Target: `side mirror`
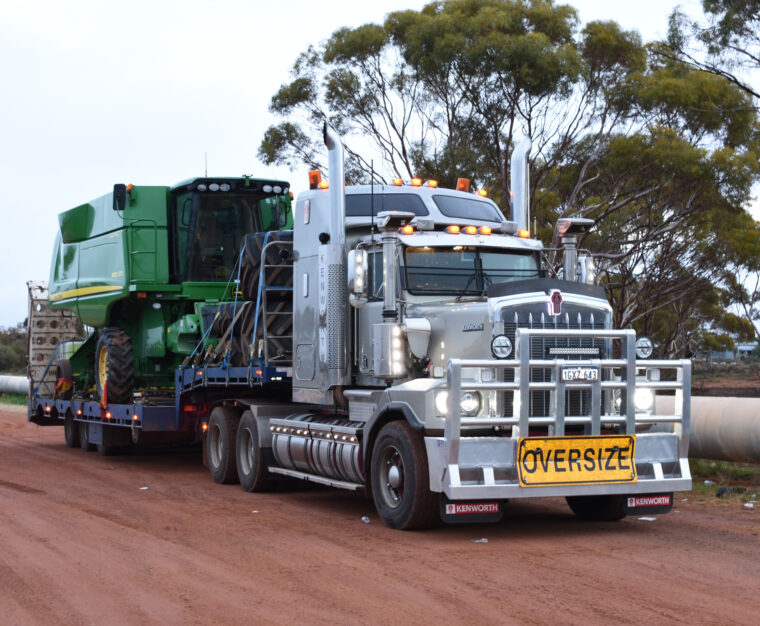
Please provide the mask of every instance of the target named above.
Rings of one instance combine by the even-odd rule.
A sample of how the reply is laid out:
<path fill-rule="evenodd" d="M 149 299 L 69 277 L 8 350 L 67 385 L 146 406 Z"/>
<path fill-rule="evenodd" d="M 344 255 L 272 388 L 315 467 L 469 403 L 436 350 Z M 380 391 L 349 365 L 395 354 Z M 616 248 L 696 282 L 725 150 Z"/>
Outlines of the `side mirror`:
<path fill-rule="evenodd" d="M 368 255 L 364 250 L 358 249 L 349 251 L 347 262 L 348 288 L 350 304 L 356 308 L 361 308 L 367 303 Z"/>
<path fill-rule="evenodd" d="M 126 208 L 127 194 L 127 189 L 125 184 L 115 184 L 113 191 L 113 211 L 122 211 Z"/>

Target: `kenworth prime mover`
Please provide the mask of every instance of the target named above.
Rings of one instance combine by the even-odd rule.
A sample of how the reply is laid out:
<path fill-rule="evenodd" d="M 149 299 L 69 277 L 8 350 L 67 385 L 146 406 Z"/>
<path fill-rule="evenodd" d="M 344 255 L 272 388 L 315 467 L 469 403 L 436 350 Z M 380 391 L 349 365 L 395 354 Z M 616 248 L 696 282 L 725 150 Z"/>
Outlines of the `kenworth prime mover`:
<path fill-rule="evenodd" d="M 217 483 L 239 482 L 246 491 L 265 491 L 287 476 L 368 494 L 386 525 L 405 530 L 443 521 L 498 521 L 508 499 L 564 496 L 574 513 L 585 519 L 614 520 L 629 514 L 668 512 L 675 492 L 692 488 L 687 459 L 690 393 L 690 361 L 654 359 L 651 340 L 611 326 L 612 313 L 601 286 L 594 285 L 592 259 L 577 248 L 578 237 L 592 225 L 589 219 L 562 219 L 557 225 L 565 248 L 561 277 L 548 278 L 542 245 L 528 233 L 527 139 L 519 144 L 512 159 L 513 212 L 507 222 L 493 201 L 470 191 L 464 179 L 455 191 L 438 188 L 434 181 L 344 187 L 342 141 L 333 129 L 324 127 L 329 156 L 329 185 L 317 171 L 310 174 L 311 189 L 298 197 L 293 210 L 286 182 L 249 179 L 197 179 L 169 188 L 115 186 L 112 194 L 62 214 L 48 289 L 30 282 L 30 420 L 40 424 L 63 424 L 67 444 L 110 454 L 130 446 L 159 442 L 202 442 L 205 462 Z M 655 414 L 655 394 L 675 395 L 674 414 Z"/>

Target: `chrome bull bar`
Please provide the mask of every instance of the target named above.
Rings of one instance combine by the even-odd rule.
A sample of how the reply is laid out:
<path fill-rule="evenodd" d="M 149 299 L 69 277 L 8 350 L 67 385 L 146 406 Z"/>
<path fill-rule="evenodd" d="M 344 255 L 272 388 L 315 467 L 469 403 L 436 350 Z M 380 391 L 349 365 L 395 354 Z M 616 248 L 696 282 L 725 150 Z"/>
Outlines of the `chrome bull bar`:
<path fill-rule="evenodd" d="M 451 359 L 448 364 L 447 383 L 450 398 L 443 440 L 437 444 L 444 449 L 445 459 L 440 459 L 447 468 L 444 489 L 451 497 L 456 495 L 459 474 L 462 427 L 512 427 L 512 438 L 514 442 L 528 435 L 532 426 L 549 427 L 549 435 L 564 436 L 566 425 L 589 425 L 590 435 L 601 435 L 602 425 L 617 425 L 624 434 L 635 434 L 637 426 L 656 424 L 673 424 L 673 432 L 669 436 L 678 438 L 677 455 L 680 459 L 681 477 L 688 477 L 688 465 L 684 466 L 688 450 L 688 436 L 690 424 L 690 398 L 691 364 L 689 360 L 635 360 L 635 330 L 518 329 L 516 337 L 515 358 L 510 360 L 469 360 Z M 621 358 L 574 360 L 530 358 L 530 342 L 532 338 L 606 339 L 619 343 Z M 464 391 L 511 391 L 515 391 L 515 417 L 495 417 L 491 416 L 463 417 L 457 400 Z M 636 389 L 675 392 L 675 402 L 672 414 L 636 413 L 633 400 Z M 589 415 L 566 415 L 565 389 L 591 389 L 591 401 Z M 514 370 L 514 381 L 482 382 L 462 380 L 462 370 L 483 369 Z M 530 393 L 534 390 L 551 391 L 550 416 L 529 416 Z M 624 397 L 624 411 L 620 414 L 602 412 L 602 390 L 620 390 Z M 595 367 L 600 374 L 595 381 L 564 381 L 562 373 L 565 367 Z M 675 381 L 649 380 L 647 372 L 654 369 L 675 370 Z M 547 368 L 553 371 L 550 382 L 530 381 L 531 368 Z M 484 482 L 493 486 L 493 468 L 483 467 Z M 607 487 L 606 492 L 619 491 L 625 487 Z M 585 493 L 594 493 L 594 486 L 579 490 Z M 656 478 L 662 478 L 661 471 L 655 470 Z M 514 456 L 510 454 L 508 464 L 514 463 Z M 650 459 L 654 466 L 660 466 L 656 459 Z M 643 484 L 633 491 L 645 490 Z M 644 374 L 638 381 L 637 374 Z"/>

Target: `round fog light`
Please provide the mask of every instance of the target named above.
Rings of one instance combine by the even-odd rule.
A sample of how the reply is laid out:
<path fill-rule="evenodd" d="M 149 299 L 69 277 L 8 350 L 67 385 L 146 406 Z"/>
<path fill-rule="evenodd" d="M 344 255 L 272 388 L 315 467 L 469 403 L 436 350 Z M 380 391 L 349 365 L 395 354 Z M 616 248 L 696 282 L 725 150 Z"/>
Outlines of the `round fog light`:
<path fill-rule="evenodd" d="M 651 357 L 653 353 L 654 349 L 654 345 L 652 340 L 647 336 L 641 336 L 636 339 L 635 346 L 636 356 L 641 359 L 647 359 Z"/>
<path fill-rule="evenodd" d="M 634 406 L 637 411 L 642 412 L 652 410 L 654 403 L 654 394 L 651 389 L 643 388 L 635 389 L 634 396 Z"/>
<path fill-rule="evenodd" d="M 491 346 L 492 352 L 495 357 L 501 359 L 505 359 L 511 354 L 513 346 L 512 345 L 512 341 L 505 335 L 497 335 L 492 339 Z"/>
<path fill-rule="evenodd" d="M 481 408 L 482 403 L 480 394 L 476 392 L 467 391 L 462 393 L 460 400 L 460 407 L 462 414 L 467 417 L 472 417 L 477 415 Z"/>

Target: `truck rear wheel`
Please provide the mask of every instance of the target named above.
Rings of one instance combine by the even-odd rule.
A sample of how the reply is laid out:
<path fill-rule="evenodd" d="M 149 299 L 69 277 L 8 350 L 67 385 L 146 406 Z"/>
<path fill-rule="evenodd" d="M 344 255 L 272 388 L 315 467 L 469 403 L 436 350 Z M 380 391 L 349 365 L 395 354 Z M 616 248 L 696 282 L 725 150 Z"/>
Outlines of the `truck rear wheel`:
<path fill-rule="evenodd" d="M 74 422 L 72 411 L 68 410 L 65 415 L 64 420 L 64 430 L 65 440 L 67 447 L 72 448 L 80 447 L 80 428 L 78 423 Z"/>
<path fill-rule="evenodd" d="M 269 491 L 273 486 L 273 481 L 267 477 L 268 473 L 266 469 L 259 440 L 258 425 L 251 411 L 245 411 L 241 417 L 236 436 L 236 449 L 237 471 L 240 484 L 245 491 L 252 492 Z"/>
<path fill-rule="evenodd" d="M 381 429 L 372 451 L 371 464 L 371 480 L 374 502 L 379 515 L 388 527 L 405 530 L 429 527 L 438 517 L 438 494 L 430 493 L 428 467 L 422 438 L 407 422 L 395 421 L 386 425 Z"/>
<path fill-rule="evenodd" d="M 122 329 L 115 327 L 107 327 L 100 331 L 95 354 L 95 366 L 97 393 L 101 402 L 122 404 L 131 402 L 134 383 L 134 356 L 129 336 Z"/>
<path fill-rule="evenodd" d="M 617 521 L 626 516 L 626 495 L 606 495 L 604 496 L 570 496 L 566 497 L 566 501 L 575 515 L 584 520 L 591 521 Z"/>
<path fill-rule="evenodd" d="M 237 471 L 235 453 L 236 434 L 238 422 L 238 414 L 229 407 L 218 406 L 212 410 L 208 423 L 206 447 L 208 468 L 216 483 L 225 484 L 236 482 L 238 478 Z"/>

